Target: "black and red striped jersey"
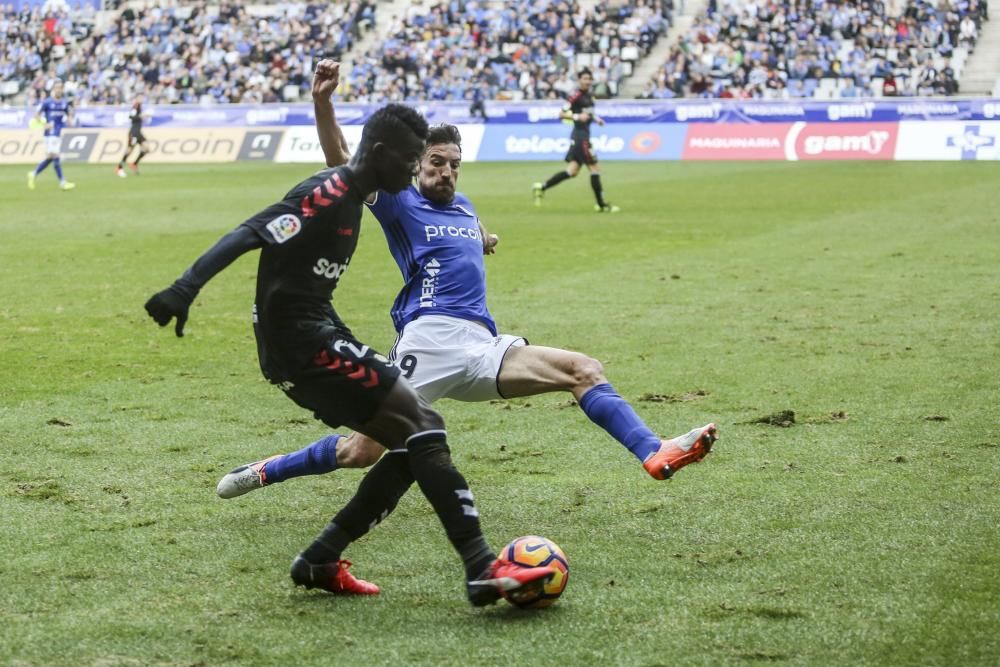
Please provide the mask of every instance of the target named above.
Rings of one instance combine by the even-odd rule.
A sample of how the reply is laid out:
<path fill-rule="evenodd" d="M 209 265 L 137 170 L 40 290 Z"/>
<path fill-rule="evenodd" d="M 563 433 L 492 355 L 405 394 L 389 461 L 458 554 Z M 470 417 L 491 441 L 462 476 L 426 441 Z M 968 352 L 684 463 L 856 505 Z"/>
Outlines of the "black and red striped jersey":
<path fill-rule="evenodd" d="M 593 120 L 595 102 L 589 91 L 583 91 L 579 89 L 568 98 L 567 109 L 574 114 L 586 113 L 590 115 L 589 119 L 585 121 L 573 121 L 573 136 L 579 135 L 589 138 L 590 129 L 590 125 Z"/>
<path fill-rule="evenodd" d="M 348 331 L 334 310 L 331 299 L 340 279 L 346 271 L 357 245 L 364 195 L 355 188 L 353 172 L 348 166 L 343 166 L 321 171 L 292 188 L 281 202 L 275 204 L 242 223 L 254 230 L 264 243 L 258 265 L 254 322 L 262 371 L 273 382 L 284 381 L 307 364 L 336 330 Z"/>
<path fill-rule="evenodd" d="M 133 103 L 129 113 L 129 119 L 131 124 L 130 129 L 131 132 L 140 132 L 142 128 L 143 118 L 142 105 L 138 101 Z"/>

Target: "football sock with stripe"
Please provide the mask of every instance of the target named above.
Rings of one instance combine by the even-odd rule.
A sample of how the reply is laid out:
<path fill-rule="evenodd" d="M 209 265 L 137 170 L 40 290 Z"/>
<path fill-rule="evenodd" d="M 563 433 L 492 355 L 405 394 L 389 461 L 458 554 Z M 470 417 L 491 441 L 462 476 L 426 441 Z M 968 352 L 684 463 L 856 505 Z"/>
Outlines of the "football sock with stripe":
<path fill-rule="evenodd" d="M 601 427 L 630 451 L 642 462 L 660 448 L 660 440 L 635 412 L 631 405 L 620 396 L 608 382 L 594 386 L 579 399 L 580 407 L 591 420 Z"/>
<path fill-rule="evenodd" d="M 598 205 L 603 208 L 607 205 L 603 195 L 603 190 L 599 174 L 591 174 L 590 179 L 592 188 Z"/>
<path fill-rule="evenodd" d="M 547 190 L 572 177 L 565 171 L 559 171 L 551 177 L 546 181 L 542 188 L 543 190 Z"/>
<path fill-rule="evenodd" d="M 343 436 L 339 434 L 331 434 L 299 450 L 268 462 L 264 466 L 264 473 L 268 485 L 278 483 L 295 477 L 324 474 L 336 470 L 338 466 L 336 453 L 337 443 Z"/>
<path fill-rule="evenodd" d="M 410 437 L 407 443 L 410 463 L 416 481 L 438 515 L 453 546 L 462 558 L 467 580 L 475 580 L 496 557 L 486 542 L 481 531 L 478 512 L 474 504 L 473 496 L 464 478 L 453 464 L 443 431 L 431 431 Z"/>

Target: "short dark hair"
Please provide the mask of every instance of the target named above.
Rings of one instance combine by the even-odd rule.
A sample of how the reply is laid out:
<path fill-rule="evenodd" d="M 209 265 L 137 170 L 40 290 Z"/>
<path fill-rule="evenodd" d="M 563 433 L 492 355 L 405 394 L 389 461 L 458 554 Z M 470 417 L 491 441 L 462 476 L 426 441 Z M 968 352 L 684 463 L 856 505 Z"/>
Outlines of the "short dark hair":
<path fill-rule="evenodd" d="M 578 71 L 578 78 L 587 75 L 591 76 L 592 79 L 593 77 L 593 73 L 589 68 L 585 67 Z"/>
<path fill-rule="evenodd" d="M 366 122 L 363 129 L 359 149 L 364 152 L 377 142 L 392 143 L 401 139 L 404 133 L 411 132 L 419 139 L 426 140 L 428 132 L 428 125 L 422 114 L 407 106 L 399 104 L 388 104 L 375 112 Z"/>
<path fill-rule="evenodd" d="M 441 123 L 430 127 L 426 139 L 426 145 L 429 147 L 433 145 L 456 144 L 461 151 L 461 136 L 457 127 L 453 125 L 445 123 Z"/>

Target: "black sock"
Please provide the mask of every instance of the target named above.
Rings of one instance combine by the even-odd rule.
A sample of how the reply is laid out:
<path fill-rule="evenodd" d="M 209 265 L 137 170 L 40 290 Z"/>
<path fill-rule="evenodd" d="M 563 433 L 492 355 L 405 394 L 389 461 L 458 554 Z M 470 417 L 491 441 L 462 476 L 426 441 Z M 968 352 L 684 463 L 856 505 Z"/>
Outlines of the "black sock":
<path fill-rule="evenodd" d="M 133 164 L 138 165 L 138 164 L 141 160 L 147 153 L 144 151 L 140 151 L 140 152 Z"/>
<path fill-rule="evenodd" d="M 462 559 L 468 581 L 477 578 L 496 557 L 484 539 L 472 495 L 464 478 L 453 465 L 443 431 L 431 431 L 411 437 L 407 444 L 411 466 L 415 478 L 422 491 L 430 502 L 442 523 L 449 539 Z"/>
<path fill-rule="evenodd" d="M 546 182 L 543 186 L 542 190 L 546 190 L 551 188 L 567 179 L 572 177 L 565 171 L 559 171 L 551 177 Z"/>
<path fill-rule="evenodd" d="M 131 151 L 128 151 L 122 158 L 118 164 L 118 168 L 120 169 L 124 168 L 124 164 L 125 165 L 129 155 Z"/>
<path fill-rule="evenodd" d="M 370 469 L 361 482 L 355 495 L 308 548 L 302 554 L 305 559 L 314 564 L 336 561 L 351 542 L 356 541 L 390 514 L 414 481 L 409 459 L 405 452 L 390 452 L 385 455 Z"/>
<path fill-rule="evenodd" d="M 308 562 L 315 565 L 338 561 L 344 549 L 353 541 L 351 537 L 333 521 L 331 522 L 314 541 L 301 555 Z"/>
<path fill-rule="evenodd" d="M 603 208 L 607 205 L 604 199 L 603 194 L 602 186 L 599 174 L 591 174 L 591 185 L 595 195 L 598 205 Z"/>

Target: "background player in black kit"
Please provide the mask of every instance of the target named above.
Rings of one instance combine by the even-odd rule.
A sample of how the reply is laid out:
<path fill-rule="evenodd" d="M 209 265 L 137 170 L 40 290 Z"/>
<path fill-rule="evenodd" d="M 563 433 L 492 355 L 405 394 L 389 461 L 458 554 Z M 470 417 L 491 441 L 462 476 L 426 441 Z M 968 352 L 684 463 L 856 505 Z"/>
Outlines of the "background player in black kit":
<path fill-rule="evenodd" d="M 561 113 L 561 118 L 565 121 L 572 121 L 571 145 L 565 157 L 566 169 L 557 172 L 544 183 L 536 182 L 533 186 L 534 204 L 539 207 L 545 191 L 578 174 L 581 165 L 586 165 L 590 173 L 591 184 L 596 200 L 595 211 L 617 213 L 620 209 L 606 201 L 604 197 L 597 157 L 592 148 L 590 138 L 590 123 L 595 122 L 599 125 L 604 125 L 604 120 L 595 114 L 593 98 L 590 93 L 593 82 L 593 75 L 589 69 L 584 68 L 578 74 L 578 90 L 568 99 L 568 104 Z"/>
<path fill-rule="evenodd" d="M 416 111 L 401 105 L 389 105 L 377 111 L 365 125 L 358 151 L 349 165 L 323 170 L 293 188 L 282 200 L 254 216 L 222 238 L 172 285 L 151 297 L 144 307 L 162 327 L 177 317 L 175 331 L 180 337 L 192 300 L 209 279 L 247 251 L 261 248 L 253 319 L 261 370 L 267 379 L 329 426 L 345 425 L 387 445 L 388 452 L 361 481 L 357 493 L 321 533 L 292 563 L 291 576 L 296 584 L 340 594 L 376 594 L 379 587 L 351 576 L 341 555 L 347 546 L 388 515 L 415 480 L 431 503 L 465 566 L 468 598 L 477 607 L 539 587 L 555 573 L 551 567 L 524 568 L 496 557 L 483 537 L 471 490 L 451 461 L 442 418 L 412 388 L 387 359 L 356 339 L 335 312 L 330 299 L 356 248 L 364 199 L 377 189 L 395 194 L 408 186 L 418 164 L 428 130 L 426 121 Z"/>
<path fill-rule="evenodd" d="M 147 153 L 146 139 L 142 131 L 144 117 L 150 114 L 142 110 L 143 95 L 138 95 L 133 103 L 129 113 L 130 125 L 126 151 L 116 167 L 116 175 L 122 178 L 126 178 L 125 165 L 134 148 L 138 146 L 140 151 L 134 162 L 128 165 L 138 175 L 138 164 Z"/>

